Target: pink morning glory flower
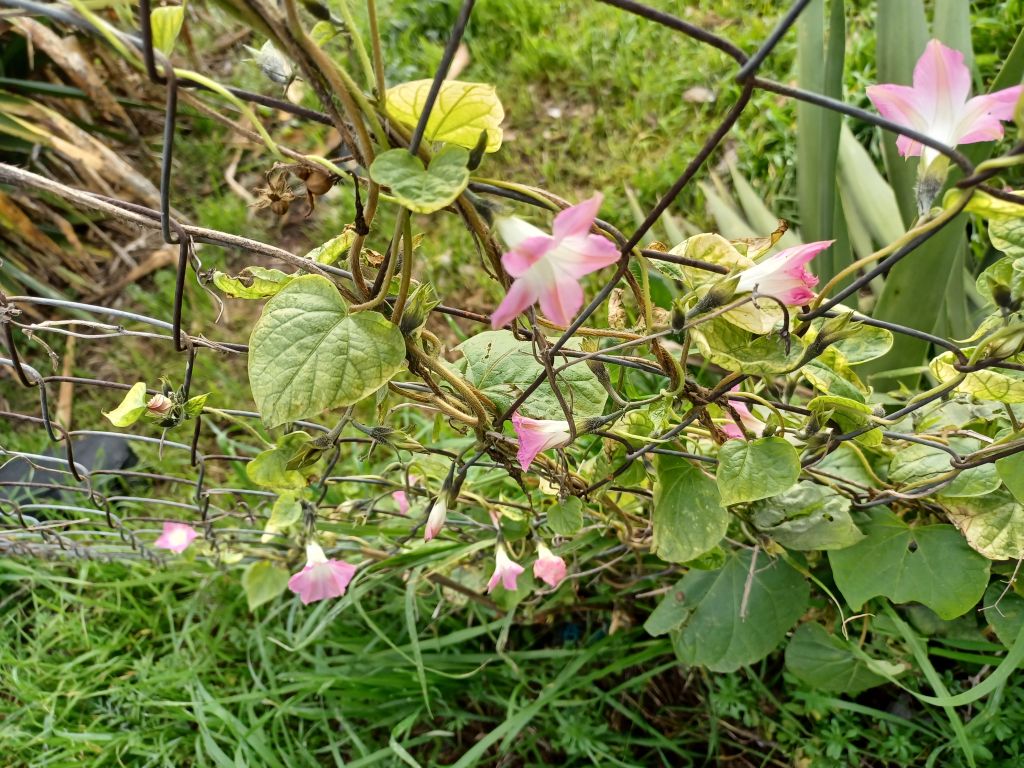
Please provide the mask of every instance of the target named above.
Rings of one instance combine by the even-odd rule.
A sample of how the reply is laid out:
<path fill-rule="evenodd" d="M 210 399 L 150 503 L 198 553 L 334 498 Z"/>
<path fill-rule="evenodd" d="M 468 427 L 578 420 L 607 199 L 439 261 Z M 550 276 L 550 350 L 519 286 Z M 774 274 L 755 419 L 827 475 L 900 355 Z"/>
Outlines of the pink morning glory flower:
<path fill-rule="evenodd" d="M 288 588 L 299 597 L 304 605 L 326 599 L 343 596 L 357 569 L 350 563 L 327 558 L 322 548 L 317 543 L 309 543 L 307 547 L 307 562 L 303 569 L 289 579 Z"/>
<path fill-rule="evenodd" d="M 745 402 L 737 399 L 729 398 L 728 403 L 737 413 L 741 422 L 745 427 L 756 435 L 759 435 L 765 427 L 765 423 L 753 415 Z M 722 428 L 723 433 L 730 439 L 737 439 L 741 440 L 745 439 L 745 435 L 738 425 L 729 418 Z"/>
<path fill-rule="evenodd" d="M 867 94 L 882 116 L 926 135 L 949 146 L 995 140 L 1003 136 L 1002 122 L 1012 119 L 1015 107 L 1024 89 L 1022 84 L 970 99 L 971 75 L 961 52 L 947 47 L 937 40 L 931 40 L 914 68 L 913 85 L 883 84 L 867 87 Z M 903 135 L 896 142 L 901 156 L 922 156 L 923 166 L 927 167 L 941 153 Z"/>
<path fill-rule="evenodd" d="M 565 326 L 570 324 L 583 303 L 583 291 L 580 280 L 583 276 L 616 262 L 620 255 L 617 247 L 606 238 L 590 233 L 603 198 L 600 192 L 590 199 L 561 211 L 555 218 L 551 235 L 520 219 L 513 217 L 499 217 L 494 224 L 510 250 L 501 257 L 504 268 L 515 279 L 506 296 L 492 316 L 492 329 L 501 328 L 538 301 L 545 316 L 554 323 Z"/>
<path fill-rule="evenodd" d="M 536 420 L 514 413 L 511 420 L 519 441 L 519 445 L 517 457 L 523 470 L 526 471 L 540 452 L 565 445 L 570 439 L 569 423 L 564 420 Z"/>
<path fill-rule="evenodd" d="M 552 587 L 556 587 L 566 577 L 567 567 L 563 558 L 555 554 L 541 542 L 538 546 L 538 557 L 533 566 L 533 575 L 542 580 Z"/>
<path fill-rule="evenodd" d="M 430 509 L 425 527 L 424 536 L 424 541 L 429 541 L 435 537 L 443 527 L 445 523 L 447 515 L 447 500 L 443 494 L 436 499 Z"/>
<path fill-rule="evenodd" d="M 517 590 L 517 578 L 525 569 L 513 561 L 507 554 L 503 545 L 499 543 L 496 549 L 496 559 L 495 570 L 487 585 L 487 593 L 492 592 L 500 581 L 506 590 L 513 591 Z"/>
<path fill-rule="evenodd" d="M 182 553 L 198 535 L 197 531 L 191 526 L 183 523 L 164 522 L 162 534 L 154 541 L 154 547 L 168 550 L 177 554 Z"/>
<path fill-rule="evenodd" d="M 739 273 L 736 290 L 737 294 L 752 292 L 756 290 L 758 294 L 773 297 L 790 306 L 799 306 L 805 304 L 815 296 L 811 289 L 818 284 L 818 278 L 809 271 L 806 265 L 822 251 L 831 245 L 834 241 L 819 241 L 786 249 Z"/>
<path fill-rule="evenodd" d="M 397 490 L 392 493 L 391 496 L 396 503 L 400 514 L 403 515 L 407 515 L 410 508 L 410 504 L 406 493 L 402 490 Z"/>

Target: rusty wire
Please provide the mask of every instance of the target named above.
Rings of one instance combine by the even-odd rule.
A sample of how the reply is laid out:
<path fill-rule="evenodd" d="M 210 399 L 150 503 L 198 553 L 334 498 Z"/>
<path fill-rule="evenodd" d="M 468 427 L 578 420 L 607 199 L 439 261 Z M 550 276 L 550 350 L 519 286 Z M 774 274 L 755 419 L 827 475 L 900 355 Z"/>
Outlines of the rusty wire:
<path fill-rule="evenodd" d="M 169 61 L 152 46 L 149 0 L 139 0 L 140 35 L 119 33 L 122 40 L 140 52 L 149 81 L 166 88 L 159 210 L 64 186 L 21 169 L 0 164 L 0 183 L 61 196 L 78 206 L 159 231 L 165 243 L 179 247 L 170 320 L 100 306 L 40 297 L 0 295 L 0 325 L 4 351 L 0 366 L 10 369 L 22 387 L 38 389 L 39 413 L 0 412 L 0 420 L 43 428 L 62 456 L 15 451 L 0 444 L 0 464 L 15 458 L 35 468 L 28 479 L 0 481 L 0 553 L 38 557 L 138 558 L 160 563 L 163 557 L 149 545 L 161 522 L 183 519 L 201 525 L 212 549 L 259 542 L 276 493 L 213 480 L 211 467 L 251 462 L 258 445 L 230 455 L 200 451 L 202 429 L 230 429 L 209 413 L 196 420 L 190 441 L 84 430 L 68 430 L 55 420 L 48 387 L 62 383 L 108 390 L 128 390 L 129 384 L 102 379 L 42 374 L 24 360 L 13 331 L 91 339 L 139 338 L 153 344 L 168 344 L 185 358 L 184 393 L 188 393 L 195 357 L 200 354 L 246 355 L 246 345 L 185 332 L 184 288 L 190 268 L 197 277 L 202 267 L 195 253 L 195 243 L 246 250 L 351 284 L 354 274 L 338 267 L 315 264 L 275 246 L 228 233 L 194 227 L 176 220 L 170 213 L 171 174 L 179 88 L 200 86 L 176 78 Z M 670 14 L 630 0 L 598 0 L 720 50 L 735 62 L 740 95 L 672 185 L 628 238 L 606 222 L 597 223 L 621 248 L 616 271 L 569 326 L 549 345 L 536 330 L 513 329 L 523 338 L 534 338 L 544 371 L 491 425 L 494 431 L 539 387 L 568 365 L 591 362 L 637 370 L 671 379 L 673 373 L 652 362 L 606 351 L 584 353 L 564 346 L 628 276 L 630 261 L 640 255 L 719 273 L 722 267 L 637 246 L 723 141 L 759 89 L 835 111 L 891 133 L 902 134 L 940 152 L 963 172 L 957 188 L 983 191 L 1019 203 L 1018 196 L 986 186 L 993 172 L 978 172 L 968 157 L 932 138 L 840 101 L 760 77 L 758 71 L 810 1 L 795 1 L 758 50 L 749 55 L 726 39 Z M 921 498 L 952 481 L 956 472 L 1024 450 L 1024 440 L 961 455 L 944 443 L 886 429 L 886 440 L 926 444 L 949 454 L 952 474 L 909 494 L 864 487 L 818 470 L 815 465 L 836 447 L 875 427 L 868 426 L 842 434 L 833 434 L 803 463 L 808 472 L 831 478 L 861 507 Z M 187 476 L 133 469 L 89 470 L 74 459 L 75 438 L 106 435 L 153 446 L 186 459 Z M 689 392 L 693 406 L 677 425 L 638 448 L 627 447 L 626 459 L 606 477 L 577 492 L 584 496 L 612 483 L 635 462 L 653 454 L 677 456 L 714 465 L 714 458 L 664 446 L 701 418 L 707 405 L 720 401 L 744 376 L 731 374 L 713 388 Z M 941 228 L 933 228 L 915 237 L 798 320 L 835 316 L 834 307 L 910 254 Z M 864 323 L 914 337 L 954 354 L 958 371 L 1020 367 L 996 358 L 971 364 L 957 343 L 917 329 L 858 316 Z M 464 0 L 433 82 L 428 100 L 408 147 L 416 153 L 433 103 L 472 11 L 474 0 Z M 104 39 L 92 22 L 68 8 L 26 0 L 0 0 L 0 6 L 47 18 Z M 333 116 L 256 93 L 228 88 L 238 98 L 330 126 L 337 124 Z M 321 503 L 329 484 L 354 483 L 426 497 L 428 489 L 407 482 L 357 476 L 331 476 L 321 479 Z M 551 210 L 561 208 L 554 196 L 542 198 L 475 181 L 468 188 L 477 195 L 497 196 Z M 156 483 L 160 487 L 186 487 L 188 501 L 118 493 L 115 480 Z M 891 423 L 950 393 L 952 384 L 885 416 Z M 66 314 L 67 318 L 28 323 L 19 317 L 25 307 L 46 307 Z M 488 316 L 441 304 L 434 311 L 482 324 L 490 323 Z M 471 466 L 485 466 L 483 449 L 457 468 L 462 478 Z M 258 421 L 256 412 L 221 409 L 229 418 Z M 371 438 L 344 438 L 335 444 L 335 463 L 342 443 L 372 445 Z M 782 402 L 768 401 L 779 410 L 806 415 L 808 410 Z M 314 422 L 297 422 L 296 426 L 326 434 L 330 429 Z M 272 534 L 264 547 L 287 549 L 287 542 Z M 431 388 L 404 382 L 398 386 L 411 393 Z M 367 512 L 374 511 L 378 495 L 362 505 Z M 598 438 L 617 439 L 611 433 L 595 430 Z M 40 491 L 51 494 L 46 500 L 35 500 Z M 729 397 L 756 402 L 741 393 Z M 452 459 L 447 451 L 428 449 Z"/>

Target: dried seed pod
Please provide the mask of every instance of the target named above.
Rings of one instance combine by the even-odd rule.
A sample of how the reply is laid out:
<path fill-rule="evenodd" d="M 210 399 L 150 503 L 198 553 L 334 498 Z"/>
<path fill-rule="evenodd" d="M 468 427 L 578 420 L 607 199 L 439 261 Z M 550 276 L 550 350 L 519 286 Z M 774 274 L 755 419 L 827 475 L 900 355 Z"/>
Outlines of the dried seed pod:
<path fill-rule="evenodd" d="M 324 195 L 330 190 L 337 181 L 337 177 L 324 171 L 318 170 L 314 170 L 305 177 L 305 184 L 308 191 L 315 195 Z"/>
<path fill-rule="evenodd" d="M 269 207 L 277 215 L 282 216 L 286 214 L 290 208 L 291 200 L 283 197 L 272 202 Z"/>

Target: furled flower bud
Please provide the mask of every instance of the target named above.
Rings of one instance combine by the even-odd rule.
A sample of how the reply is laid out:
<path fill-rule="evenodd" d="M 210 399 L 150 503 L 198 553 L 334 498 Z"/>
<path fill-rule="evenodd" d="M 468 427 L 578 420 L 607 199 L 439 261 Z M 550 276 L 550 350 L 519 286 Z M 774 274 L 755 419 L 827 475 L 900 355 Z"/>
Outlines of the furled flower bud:
<path fill-rule="evenodd" d="M 147 410 L 150 414 L 163 416 L 170 412 L 174 405 L 173 401 L 169 398 L 162 394 L 156 394 L 147 403 Z"/>
<path fill-rule="evenodd" d="M 446 495 L 442 492 L 435 500 L 429 511 L 424 533 L 424 541 L 431 541 L 440 531 L 446 522 L 448 508 Z"/>

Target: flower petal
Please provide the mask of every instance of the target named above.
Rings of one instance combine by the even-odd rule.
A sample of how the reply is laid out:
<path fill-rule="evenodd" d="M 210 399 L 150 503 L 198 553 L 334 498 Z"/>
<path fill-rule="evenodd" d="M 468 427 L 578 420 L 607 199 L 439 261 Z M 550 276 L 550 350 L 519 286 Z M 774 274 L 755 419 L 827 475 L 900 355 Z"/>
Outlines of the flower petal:
<path fill-rule="evenodd" d="M 511 420 L 519 441 L 519 445 L 517 457 L 523 470 L 527 471 L 535 458 L 542 451 L 563 445 L 569 440 L 570 434 L 568 422 L 563 420 L 536 420 L 514 413 Z"/>
<path fill-rule="evenodd" d="M 516 250 L 525 239 L 538 237 L 551 238 L 547 233 L 526 221 L 517 217 L 497 217 L 493 225 L 510 250 Z"/>
<path fill-rule="evenodd" d="M 522 276 L 538 261 L 551 251 L 555 246 L 556 241 L 550 236 L 542 234 L 541 235 L 524 239 L 513 249 L 502 256 L 502 264 L 509 275 L 515 278 Z"/>
<path fill-rule="evenodd" d="M 961 112 L 971 90 L 971 78 L 970 71 L 964 63 L 964 55 L 959 51 L 948 47 L 933 39 L 928 44 L 915 66 L 913 77 L 913 87 L 921 99 L 920 103 L 930 123 L 944 123 Z"/>
<path fill-rule="evenodd" d="M 539 300 L 542 311 L 551 321 L 559 325 L 566 326 L 570 325 L 583 303 L 583 289 L 579 282 L 568 275 L 556 274 L 552 281 L 540 289 Z"/>
<path fill-rule="evenodd" d="M 492 315 L 491 320 L 492 329 L 499 329 L 510 323 L 521 313 L 531 306 L 538 300 L 539 292 L 534 282 L 525 277 L 516 280 L 510 287 L 507 294 Z"/>
<path fill-rule="evenodd" d="M 911 128 L 920 132 L 927 132 L 930 124 L 931 107 L 922 103 L 921 94 L 908 86 L 892 84 L 882 84 L 867 87 L 867 95 L 882 116 L 894 122 Z M 899 153 L 904 156 L 920 155 L 920 143 L 902 136 L 896 141 L 900 145 L 899 139 L 905 139 Z"/>
<path fill-rule="evenodd" d="M 402 490 L 397 490 L 391 494 L 398 507 L 400 515 L 407 515 L 410 508 L 410 504 L 406 492 Z"/>
<path fill-rule="evenodd" d="M 199 534 L 192 526 L 182 523 L 164 522 L 161 535 L 154 542 L 154 547 L 168 550 L 177 554 L 184 552 Z"/>
<path fill-rule="evenodd" d="M 556 270 L 574 279 L 578 279 L 586 275 L 617 262 L 621 256 L 618 247 L 605 237 L 597 235 L 567 237 L 559 243 L 549 257 Z"/>
<path fill-rule="evenodd" d="M 555 554 L 543 544 L 539 544 L 538 549 L 538 557 L 533 566 L 533 573 L 535 577 L 540 579 L 552 587 L 556 587 L 566 577 L 567 567 L 563 558 Z"/>
<path fill-rule="evenodd" d="M 968 101 L 956 129 L 957 143 L 964 144 L 1001 139 L 1004 132 L 1001 121 L 1011 120 L 1018 100 L 1024 90 L 1024 85 L 1009 88 L 990 94 L 977 96 Z"/>
<path fill-rule="evenodd" d="M 559 240 L 569 237 L 577 236 L 579 237 L 586 236 L 591 230 L 603 200 L 603 195 L 597 192 L 593 197 L 578 204 L 565 209 L 558 213 L 554 219 L 552 232 L 555 239 Z"/>

